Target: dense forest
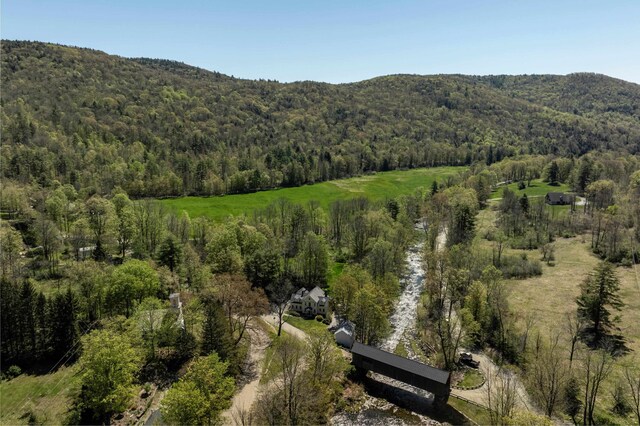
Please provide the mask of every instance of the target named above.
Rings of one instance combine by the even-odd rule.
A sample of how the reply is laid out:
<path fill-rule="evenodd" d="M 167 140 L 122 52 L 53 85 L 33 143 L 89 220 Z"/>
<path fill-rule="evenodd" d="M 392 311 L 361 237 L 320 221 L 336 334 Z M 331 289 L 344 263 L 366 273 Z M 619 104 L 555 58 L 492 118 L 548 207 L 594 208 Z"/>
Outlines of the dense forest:
<path fill-rule="evenodd" d="M 194 194 L 205 195 L 246 192 L 282 186 L 294 186 L 376 171 L 442 165 L 491 164 L 513 155 L 535 154 L 577 157 L 594 150 L 637 153 L 640 145 L 640 86 L 600 75 L 481 77 L 454 75 L 398 75 L 339 85 L 311 82 L 282 83 L 238 79 L 167 60 L 121 58 L 93 50 L 34 42 L 2 41 L 2 177 L 26 184 L 35 183 L 49 188 L 57 182 L 74 186 L 84 196 L 107 194 L 119 187 L 133 197 Z"/>
<path fill-rule="evenodd" d="M 288 83 L 244 80 L 166 60 L 121 58 L 93 50 L 42 43 L 2 41 L 0 249 L 0 390 L 3 396 L 0 422 L 87 424 L 133 424 L 156 409 L 166 424 L 214 424 L 232 420 L 237 424 L 327 424 L 337 413 L 361 411 L 368 391 L 349 366 L 327 328 L 334 320 L 355 323 L 354 339 L 365 344 L 381 345 L 393 331 L 392 315 L 409 276 L 407 254 L 417 252 L 425 283 L 416 302 L 416 326 L 401 337 L 393 352 L 451 372 L 457 384 L 473 376 L 459 355 L 468 349 L 496 370 L 482 379 L 483 400 L 471 412 L 478 424 L 549 424 L 553 420 L 589 425 L 640 422 L 640 377 L 636 355 L 640 346 L 635 267 L 640 261 L 640 86 L 600 75 L 536 76 L 387 76 L 352 84 Z M 164 196 L 228 194 L 299 185 L 381 171 L 441 165 L 463 165 L 458 174 L 422 182 L 403 196 L 381 185 L 381 197 L 369 199 L 359 193 L 322 204 L 320 185 L 305 187 L 318 198 L 301 203 L 281 198 L 242 215 L 215 222 L 196 212 L 167 208 Z M 321 287 L 331 299 L 331 314 L 304 317 L 288 308 L 295 289 Z M 252 405 L 233 411 L 234 396 L 257 375 L 260 383 Z M 571 191 L 568 205 L 548 205 L 546 193 Z M 549 300 L 534 302 L 534 292 L 561 301 L 555 309 Z M 57 408 L 45 400 L 45 391 L 62 401 Z M 534 411 L 515 401 L 525 395 Z M 22 393 L 29 380 L 39 384 Z"/>

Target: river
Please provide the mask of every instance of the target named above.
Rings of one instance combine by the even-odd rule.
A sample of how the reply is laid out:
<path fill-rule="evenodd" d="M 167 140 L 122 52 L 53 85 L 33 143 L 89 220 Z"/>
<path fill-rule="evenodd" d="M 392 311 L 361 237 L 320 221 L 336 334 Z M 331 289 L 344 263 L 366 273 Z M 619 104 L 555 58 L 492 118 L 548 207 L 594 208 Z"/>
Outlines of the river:
<path fill-rule="evenodd" d="M 424 286 L 425 274 L 423 267 L 423 248 L 424 242 L 420 241 L 409 248 L 406 256 L 407 274 L 401 281 L 402 287 L 402 292 L 395 305 L 393 314 L 390 318 L 391 334 L 378 346 L 383 350 L 393 352 L 398 344 L 404 344 L 403 339 L 405 335 L 413 332 L 416 324 L 417 316 L 417 309 Z M 379 424 L 392 425 L 421 424 L 438 423 L 424 416 L 400 408 L 386 400 L 367 395 L 365 403 L 358 413 L 349 414 L 341 413 L 332 418 L 332 425 L 375 425 Z M 407 397 L 407 391 L 420 397 L 428 399 L 430 396 L 427 392 L 377 374 L 371 374 L 378 381 L 395 387 L 399 398 Z M 439 248 L 443 247 L 446 240 L 446 235 L 444 232 L 439 235 L 437 244 Z"/>

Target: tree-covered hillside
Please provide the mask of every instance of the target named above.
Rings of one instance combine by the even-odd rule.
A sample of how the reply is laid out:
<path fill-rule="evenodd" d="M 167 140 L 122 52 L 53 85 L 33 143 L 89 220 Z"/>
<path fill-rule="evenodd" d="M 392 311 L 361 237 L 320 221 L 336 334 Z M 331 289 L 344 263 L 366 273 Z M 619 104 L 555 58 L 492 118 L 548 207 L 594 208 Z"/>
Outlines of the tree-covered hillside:
<path fill-rule="evenodd" d="M 473 77 L 453 75 L 422 76 L 404 75 L 382 77 L 353 84 L 335 85 L 311 82 L 284 83 L 238 79 L 171 61 L 148 59 L 126 59 L 93 50 L 34 42 L 2 41 L 2 178 L 50 186 L 56 182 L 72 184 L 86 193 L 106 193 L 119 186 L 133 196 L 238 193 L 280 186 L 293 186 L 376 171 L 439 165 L 462 165 L 477 162 L 493 163 L 507 156 L 526 153 L 577 156 L 593 150 L 617 150 L 636 153 L 640 150 L 639 85 L 597 75 L 499 77 Z"/>

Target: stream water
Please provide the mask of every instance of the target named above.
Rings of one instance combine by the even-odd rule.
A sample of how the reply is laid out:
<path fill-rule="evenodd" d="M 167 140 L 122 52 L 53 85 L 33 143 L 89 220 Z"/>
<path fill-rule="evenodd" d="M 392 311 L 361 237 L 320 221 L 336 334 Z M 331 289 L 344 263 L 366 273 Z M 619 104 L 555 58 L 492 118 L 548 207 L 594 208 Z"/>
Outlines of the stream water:
<path fill-rule="evenodd" d="M 403 279 L 403 291 L 395 305 L 394 312 L 390 318 L 390 322 L 392 333 L 385 341 L 381 343 L 380 348 L 386 351 L 393 352 L 401 340 L 406 331 L 410 331 L 415 326 L 417 314 L 417 309 L 424 283 L 424 272 L 422 264 L 422 250 L 423 244 L 421 241 L 408 249 L 407 260 L 408 275 Z"/>
<path fill-rule="evenodd" d="M 407 274 L 402 281 L 402 292 L 396 303 L 393 314 L 390 318 L 390 323 L 392 331 L 388 338 L 379 345 L 382 350 L 393 352 L 398 344 L 403 344 L 402 339 L 405 334 L 412 331 L 416 324 L 417 308 L 424 285 L 424 271 L 422 263 L 422 254 L 423 242 L 421 241 L 410 247 L 407 253 Z M 404 410 L 385 400 L 368 395 L 363 407 L 356 413 L 350 414 L 342 413 L 332 418 L 332 425 L 371 425 L 384 424 L 388 425 L 427 424 L 434 422 L 426 417 Z M 428 398 L 428 393 L 405 384 L 377 374 L 372 373 L 372 377 L 378 381 L 392 386 L 397 389 L 395 397 L 403 398 L 399 395 L 408 391 L 421 397 Z"/>

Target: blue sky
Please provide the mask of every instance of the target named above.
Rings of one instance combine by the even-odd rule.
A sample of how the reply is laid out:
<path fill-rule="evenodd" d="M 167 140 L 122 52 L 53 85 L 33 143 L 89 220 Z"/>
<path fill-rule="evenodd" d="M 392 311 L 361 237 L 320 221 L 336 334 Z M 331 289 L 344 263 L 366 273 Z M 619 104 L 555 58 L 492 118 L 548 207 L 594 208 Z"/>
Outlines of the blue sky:
<path fill-rule="evenodd" d="M 640 83 L 640 0 L 511 0 L 478 0 L 474 1 L 438 0 L 361 1 L 259 0 L 236 1 L 148 0 L 2 0 L 1 33 L 3 39 L 38 40 L 93 48 L 128 57 L 149 57 L 171 59 L 238 77 L 274 79 L 281 81 L 314 80 L 338 83 L 357 81 L 381 75 L 400 73 L 526 74 L 543 73 L 563 74 L 580 71 L 597 72 Z"/>

